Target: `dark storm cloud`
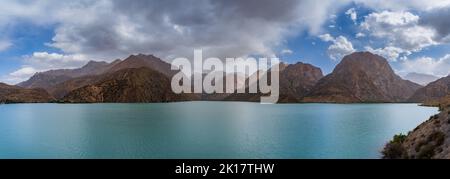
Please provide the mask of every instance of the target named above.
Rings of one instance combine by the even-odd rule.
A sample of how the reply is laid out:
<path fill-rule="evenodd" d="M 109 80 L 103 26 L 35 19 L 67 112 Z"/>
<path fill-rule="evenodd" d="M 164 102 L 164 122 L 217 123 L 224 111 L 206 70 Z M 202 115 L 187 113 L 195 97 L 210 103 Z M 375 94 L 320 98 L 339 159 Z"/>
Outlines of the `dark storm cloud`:
<path fill-rule="evenodd" d="M 69 53 L 77 53 L 108 57 L 122 56 L 132 53 L 152 53 L 165 57 L 185 56 L 192 54 L 193 48 L 200 48 L 207 50 L 206 55 L 219 57 L 232 56 L 244 56 L 252 54 L 265 55 L 274 55 L 276 48 L 282 46 L 283 40 L 290 35 L 295 34 L 305 29 L 313 29 L 317 31 L 322 23 L 328 17 L 328 13 L 311 0 L 285 0 L 281 1 L 265 0 L 247 0 L 243 1 L 225 0 L 135 0 L 131 1 L 125 0 L 118 0 L 114 1 L 94 1 L 88 6 L 89 20 L 77 20 L 86 16 L 69 16 L 62 20 L 57 29 L 51 45 Z M 76 13 L 81 10 L 67 8 L 66 13 Z"/>
<path fill-rule="evenodd" d="M 444 8 L 436 9 L 426 13 L 422 16 L 420 20 L 420 24 L 432 27 L 433 28 L 437 31 L 438 35 L 436 40 L 439 41 L 450 41 L 449 37 L 450 33 L 450 7 L 446 7 Z"/>

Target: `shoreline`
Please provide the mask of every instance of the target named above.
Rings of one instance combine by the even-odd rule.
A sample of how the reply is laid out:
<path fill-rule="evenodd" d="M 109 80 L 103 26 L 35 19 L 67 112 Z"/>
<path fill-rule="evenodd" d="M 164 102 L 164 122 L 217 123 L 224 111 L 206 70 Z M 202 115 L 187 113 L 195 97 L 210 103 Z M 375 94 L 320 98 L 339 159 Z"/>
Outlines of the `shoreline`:
<path fill-rule="evenodd" d="M 70 104 L 161 104 L 178 103 L 199 102 L 206 102 L 221 103 L 225 102 L 226 103 L 231 103 L 235 102 L 240 103 L 248 103 L 263 104 L 259 102 L 245 101 L 219 101 L 197 100 L 193 100 L 191 101 L 184 101 L 162 102 L 110 102 L 88 103 L 81 103 L 59 102 L 24 102 L 4 103 L 0 103 L 0 105 L 17 104 Z M 438 107 L 440 106 L 431 105 L 427 105 L 422 103 L 406 102 L 361 102 L 349 103 L 327 102 L 300 102 L 296 103 L 276 103 L 273 105 L 282 105 L 303 104 L 338 104 L 342 105 L 363 104 L 417 104 L 418 106 L 427 107 Z"/>

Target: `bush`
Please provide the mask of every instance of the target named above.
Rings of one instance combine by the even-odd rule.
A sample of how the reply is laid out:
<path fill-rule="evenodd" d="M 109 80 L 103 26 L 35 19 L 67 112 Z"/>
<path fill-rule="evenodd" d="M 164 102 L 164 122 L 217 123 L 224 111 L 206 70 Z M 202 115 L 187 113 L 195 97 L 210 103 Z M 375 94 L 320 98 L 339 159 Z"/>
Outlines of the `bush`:
<path fill-rule="evenodd" d="M 391 141 L 387 144 L 381 153 L 382 153 L 382 158 L 385 159 L 402 159 L 407 158 L 407 154 L 406 150 L 403 145 L 403 143 L 406 139 L 407 136 L 402 134 L 398 134 L 400 135 L 395 135 Z"/>
<path fill-rule="evenodd" d="M 406 151 L 402 144 L 396 143 L 388 143 L 385 147 L 383 151 L 382 150 L 383 159 L 402 159 L 406 158 Z"/>
<path fill-rule="evenodd" d="M 401 133 L 401 134 L 396 135 L 394 136 L 392 141 L 390 142 L 393 143 L 403 143 L 406 139 L 407 136 Z"/>

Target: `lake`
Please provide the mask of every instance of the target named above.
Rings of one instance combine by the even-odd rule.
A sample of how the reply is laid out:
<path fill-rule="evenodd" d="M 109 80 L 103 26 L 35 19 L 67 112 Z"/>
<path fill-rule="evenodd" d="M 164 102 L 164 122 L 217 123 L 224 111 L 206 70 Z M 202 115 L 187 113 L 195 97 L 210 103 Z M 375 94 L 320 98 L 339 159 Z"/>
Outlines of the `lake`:
<path fill-rule="evenodd" d="M 180 103 L 148 104 L 16 104 L 0 105 L 0 158 L 164 158 L 221 158 L 226 159 L 233 158 L 271 159 L 294 158 L 379 158 L 381 149 L 395 134 L 408 132 L 437 112 L 437 108 L 423 107 L 413 104 L 288 104 L 266 105 L 257 103 L 235 102 L 182 102 Z"/>

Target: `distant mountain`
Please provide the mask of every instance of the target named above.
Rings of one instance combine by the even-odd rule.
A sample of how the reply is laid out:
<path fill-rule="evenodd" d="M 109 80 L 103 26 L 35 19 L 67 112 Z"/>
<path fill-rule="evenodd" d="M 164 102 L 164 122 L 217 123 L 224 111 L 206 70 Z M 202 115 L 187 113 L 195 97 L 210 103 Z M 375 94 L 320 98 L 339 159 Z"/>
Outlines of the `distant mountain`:
<path fill-rule="evenodd" d="M 289 65 L 282 63 L 280 65 L 280 69 L 279 88 L 280 92 L 279 99 L 278 103 L 291 103 L 300 102 L 301 100 L 313 87 L 323 76 L 321 69 L 312 65 L 299 62 L 298 63 Z M 258 94 L 243 93 L 245 94 L 232 94 L 224 100 L 237 101 L 259 101 L 261 97 L 267 94 L 256 93 Z M 267 74 L 263 73 L 260 75 L 267 75 L 270 83 L 270 78 L 271 74 L 270 71 Z M 259 72 L 253 75 L 259 75 Z M 246 90 L 248 93 L 248 86 Z M 258 85 L 256 84 L 249 84 L 252 85 Z"/>
<path fill-rule="evenodd" d="M 76 69 L 71 69 L 53 70 L 36 74 L 28 80 L 17 85 L 27 88 L 42 88 L 48 91 L 53 96 L 58 99 L 62 98 L 71 91 L 87 85 L 92 84 L 100 80 L 103 75 L 112 73 L 126 69 L 145 67 L 159 72 L 168 77 L 170 77 L 178 71 L 172 71 L 170 64 L 152 55 L 146 55 L 140 54 L 138 55 L 132 55 L 122 61 L 120 60 L 116 60 L 110 63 L 104 62 L 99 62 L 91 61 L 83 67 Z"/>
<path fill-rule="evenodd" d="M 171 89 L 171 83 L 169 78 L 163 74 L 157 71 L 143 67 L 141 68 L 131 68 L 120 70 L 116 72 L 105 75 L 97 82 L 85 86 L 72 91 L 64 97 L 62 101 L 73 103 L 102 103 L 109 102 L 114 103 L 118 102 L 123 103 L 138 103 L 161 102 L 183 101 L 188 100 L 195 100 L 195 95 L 184 94 L 178 95 L 173 93 Z"/>
<path fill-rule="evenodd" d="M 407 80 L 414 82 L 421 85 L 425 86 L 432 82 L 440 78 L 432 75 L 417 73 L 408 73 L 405 77 L 404 75 L 404 79 Z"/>
<path fill-rule="evenodd" d="M 26 88 L 42 88 L 48 90 L 54 86 L 74 78 L 90 75 L 96 75 L 101 74 L 107 71 L 111 67 L 117 64 L 121 60 L 117 60 L 111 63 L 103 62 L 90 61 L 84 66 L 80 68 L 76 69 L 68 69 L 52 70 L 35 74 L 28 80 L 20 83 L 17 85 Z"/>
<path fill-rule="evenodd" d="M 421 86 L 410 81 L 404 80 L 394 73 L 387 60 L 380 56 L 367 52 L 357 52 L 343 58 L 343 59 L 330 74 L 321 79 L 303 100 L 305 102 L 335 102 L 342 103 L 365 102 L 402 102 L 407 100 Z"/>
<path fill-rule="evenodd" d="M 138 55 L 132 55 L 127 58 L 124 60 L 114 65 L 114 66 L 107 70 L 108 73 L 114 72 L 125 69 L 134 68 L 138 68 L 145 67 L 159 72 L 169 77 L 171 77 L 179 71 L 172 71 L 171 68 L 171 64 L 168 63 L 152 55 L 148 55 L 140 54 Z"/>
<path fill-rule="evenodd" d="M 8 85 L 3 83 L 0 83 L 0 103 L 41 103 L 50 102 L 54 100 L 45 90 L 41 89 L 26 89 L 21 87 Z"/>
<path fill-rule="evenodd" d="M 29 88 L 40 87 L 45 89 L 57 99 L 62 99 L 69 102 L 159 102 L 189 100 L 202 100 L 249 101 L 258 102 L 262 96 L 268 94 L 248 94 L 249 87 L 258 85 L 257 83 L 248 84 L 249 79 L 241 78 L 234 83 L 239 84 L 245 83 L 244 87 L 248 93 L 241 94 L 194 94 L 176 95 L 172 93 L 170 85 L 171 77 L 179 71 L 172 71 L 170 64 L 152 55 L 139 54 L 130 56 L 123 61 L 117 60 L 111 63 L 101 62 L 90 62 L 81 68 L 69 70 L 54 70 L 37 74 L 19 85 Z M 347 56 L 338 64 L 331 74 L 324 77 L 320 68 L 305 63 L 289 64 L 280 63 L 280 96 L 278 103 L 315 102 L 339 102 L 343 103 L 360 102 L 405 102 L 421 86 L 410 81 L 402 79 L 396 75 L 384 58 L 367 52 L 358 52 Z M 257 73 L 252 75 L 271 75 Z M 220 83 L 226 83 L 224 78 Z"/>
<path fill-rule="evenodd" d="M 222 79 L 219 79 L 219 84 L 221 83 L 223 86 L 223 92 L 225 93 L 215 93 L 209 94 L 205 92 L 204 92 L 199 96 L 201 96 L 201 100 L 210 101 L 222 101 L 226 99 L 227 97 L 231 95 L 230 93 L 226 93 L 226 80 L 232 78 L 234 75 L 234 84 L 235 88 L 245 88 L 246 86 L 247 79 L 246 79 L 244 74 L 237 73 L 231 74 L 227 74 L 224 72 L 215 72 L 218 73 L 222 73 L 223 77 Z M 215 85 L 214 81 L 213 80 L 212 85 Z M 203 80 L 204 78 L 207 75 L 203 75 Z"/>
<path fill-rule="evenodd" d="M 448 95 L 450 95 L 450 76 L 447 76 L 429 84 L 426 86 L 416 91 L 411 97 L 408 101 L 412 102 L 429 103 L 434 103 L 438 101 L 442 98 Z"/>

